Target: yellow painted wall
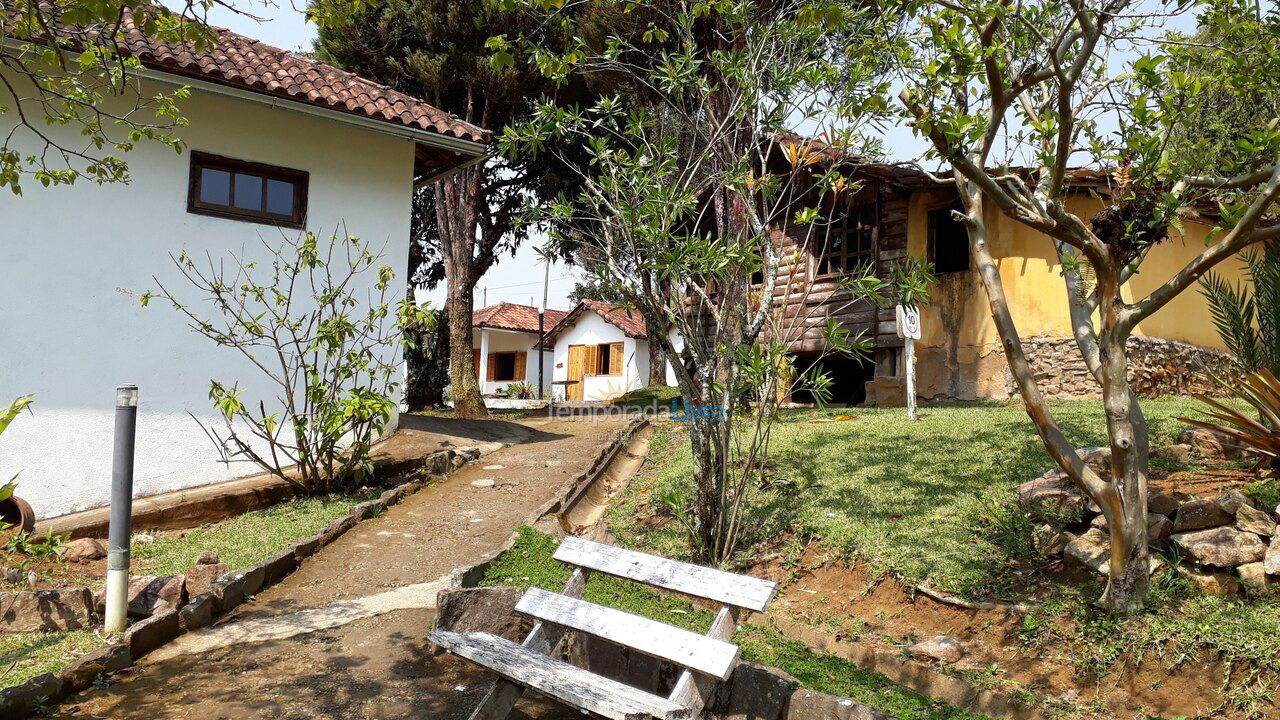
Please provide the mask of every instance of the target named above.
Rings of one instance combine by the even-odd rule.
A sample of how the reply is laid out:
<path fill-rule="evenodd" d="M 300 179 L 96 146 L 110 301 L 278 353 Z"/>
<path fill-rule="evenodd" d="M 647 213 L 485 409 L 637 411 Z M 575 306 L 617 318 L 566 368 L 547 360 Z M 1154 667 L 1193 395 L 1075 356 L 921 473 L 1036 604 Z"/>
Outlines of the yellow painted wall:
<path fill-rule="evenodd" d="M 923 339 L 919 344 L 919 384 L 922 397 L 994 397 L 1004 395 L 1004 361 L 986 297 L 975 269 L 966 273 L 943 274 L 928 306 L 922 310 Z M 993 254 L 998 258 L 1005 290 L 1013 316 L 1024 339 L 1042 336 L 1068 339 L 1071 335 L 1065 285 L 1051 240 L 991 208 L 987 212 Z M 1194 286 L 1139 326 L 1136 334 L 1219 348 L 1223 347 L 1211 322 L 1208 305 Z M 1152 249 L 1139 274 L 1126 286 L 1126 299 L 1144 296 L 1201 252 L 1207 227 L 1188 225 L 1186 238 L 1172 230 L 1173 237 Z M 927 253 L 927 215 L 930 210 L 954 205 L 953 190 L 919 191 L 910 198 L 908 216 L 908 252 L 919 258 Z M 1071 202 L 1071 211 L 1088 216 L 1102 206 L 1099 200 L 1082 195 Z M 1229 260 L 1217 269 L 1234 281 L 1241 277 L 1239 260 Z"/>

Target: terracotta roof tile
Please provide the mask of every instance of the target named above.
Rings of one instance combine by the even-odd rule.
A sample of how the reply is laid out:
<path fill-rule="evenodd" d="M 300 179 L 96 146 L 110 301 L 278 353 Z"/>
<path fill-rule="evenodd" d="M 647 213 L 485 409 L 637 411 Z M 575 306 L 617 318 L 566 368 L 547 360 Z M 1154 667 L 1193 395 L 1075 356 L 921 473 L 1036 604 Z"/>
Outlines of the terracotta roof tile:
<path fill-rule="evenodd" d="M 488 327 L 534 333 L 538 333 L 538 307 L 523 305 L 503 302 L 473 311 L 473 327 Z M 543 330 L 548 331 L 559 324 L 568 313 L 559 310 L 547 309 Z"/>
<path fill-rule="evenodd" d="M 644 339 L 648 337 L 646 324 L 638 312 L 622 308 L 609 303 L 593 300 L 582 300 L 572 310 L 565 314 L 564 318 L 546 333 L 545 344 L 550 346 L 558 334 L 573 324 L 578 316 L 588 309 L 621 330 L 629 337 Z"/>
<path fill-rule="evenodd" d="M 361 115 L 408 127 L 435 132 L 478 143 L 489 142 L 489 132 L 465 122 L 423 101 L 357 75 L 269 45 L 222 28 L 217 28 L 213 47 L 198 49 L 189 44 L 174 45 L 158 42 L 144 36 L 132 23 L 132 12 L 125 10 L 126 30 L 121 36 L 121 53 L 136 57 L 147 67 L 165 72 Z"/>

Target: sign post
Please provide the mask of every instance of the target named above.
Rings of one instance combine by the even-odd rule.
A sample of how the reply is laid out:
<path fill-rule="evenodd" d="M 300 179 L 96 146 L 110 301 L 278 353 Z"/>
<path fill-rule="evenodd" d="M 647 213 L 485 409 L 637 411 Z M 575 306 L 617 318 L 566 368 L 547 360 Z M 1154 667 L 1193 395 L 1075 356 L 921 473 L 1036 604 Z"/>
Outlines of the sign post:
<path fill-rule="evenodd" d="M 909 420 L 917 420 L 915 382 L 915 372 L 914 341 L 921 338 L 920 316 L 918 309 L 913 306 L 897 305 L 896 310 L 896 324 L 898 336 L 904 339 L 904 358 L 906 381 L 906 400 Z"/>

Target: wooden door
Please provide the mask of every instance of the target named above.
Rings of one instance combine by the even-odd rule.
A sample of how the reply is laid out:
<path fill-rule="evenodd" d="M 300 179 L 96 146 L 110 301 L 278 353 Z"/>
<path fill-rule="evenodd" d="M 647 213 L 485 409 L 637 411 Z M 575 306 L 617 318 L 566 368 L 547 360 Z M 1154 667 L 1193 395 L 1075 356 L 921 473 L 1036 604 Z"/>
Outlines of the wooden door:
<path fill-rule="evenodd" d="M 568 357 L 568 372 L 567 379 L 569 383 L 566 387 L 566 397 L 567 401 L 581 402 L 583 398 L 583 382 L 585 374 L 585 356 L 586 346 L 580 345 L 570 345 Z"/>

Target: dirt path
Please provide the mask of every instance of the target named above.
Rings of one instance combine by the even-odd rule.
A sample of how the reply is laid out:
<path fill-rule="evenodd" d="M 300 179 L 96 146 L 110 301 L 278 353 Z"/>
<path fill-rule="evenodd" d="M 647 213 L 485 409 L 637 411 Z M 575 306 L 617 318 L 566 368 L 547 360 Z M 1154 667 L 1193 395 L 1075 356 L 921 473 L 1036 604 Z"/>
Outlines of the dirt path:
<path fill-rule="evenodd" d="M 431 656 L 425 637 L 433 622 L 435 594 L 453 568 L 474 563 L 500 552 L 516 526 L 527 521 L 587 464 L 622 424 L 561 420 L 538 420 L 489 426 L 478 422 L 454 427 L 438 419 L 424 419 L 406 441 L 424 445 L 520 442 L 489 454 L 354 529 L 306 561 L 293 575 L 235 611 L 230 621 L 186 635 L 148 657 L 131 674 L 116 677 L 108 688 L 91 690 L 67 700 L 53 713 L 56 718 L 235 720 L 252 718 L 341 720 L 419 718 L 465 718 L 489 683 L 487 677 L 462 661 Z M 546 702 L 524 700 L 516 717 L 573 718 L 579 715 Z"/>

